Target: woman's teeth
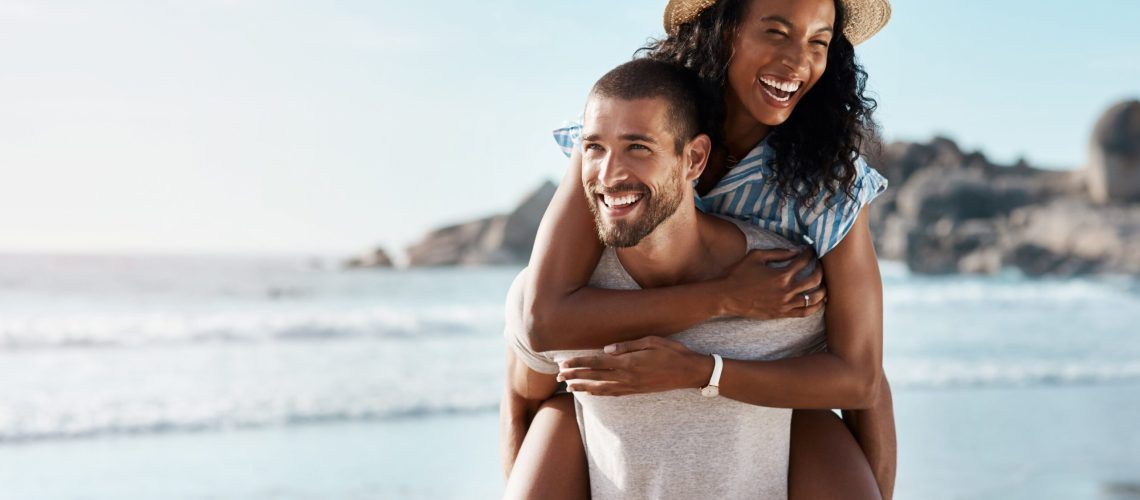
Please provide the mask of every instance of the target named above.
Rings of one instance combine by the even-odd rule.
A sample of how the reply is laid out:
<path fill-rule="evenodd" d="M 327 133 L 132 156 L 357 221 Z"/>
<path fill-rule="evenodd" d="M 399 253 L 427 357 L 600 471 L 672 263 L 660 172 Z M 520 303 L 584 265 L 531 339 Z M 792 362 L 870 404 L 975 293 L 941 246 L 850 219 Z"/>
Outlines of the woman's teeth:
<path fill-rule="evenodd" d="M 783 82 L 773 79 L 767 77 L 761 76 L 760 79 L 763 83 L 780 90 L 787 92 L 795 92 L 801 86 L 802 82 L 798 81 L 787 82 Z"/>
<path fill-rule="evenodd" d="M 641 199 L 645 195 L 641 194 L 632 194 L 614 197 L 609 195 L 603 194 L 603 201 L 607 207 L 614 208 L 621 208 L 632 204 Z"/>
<path fill-rule="evenodd" d="M 798 81 L 788 82 L 783 82 L 770 78 L 761 76 L 759 79 L 765 92 L 769 94 L 774 100 L 781 102 L 787 102 L 795 92 L 801 87 L 802 83 Z"/>

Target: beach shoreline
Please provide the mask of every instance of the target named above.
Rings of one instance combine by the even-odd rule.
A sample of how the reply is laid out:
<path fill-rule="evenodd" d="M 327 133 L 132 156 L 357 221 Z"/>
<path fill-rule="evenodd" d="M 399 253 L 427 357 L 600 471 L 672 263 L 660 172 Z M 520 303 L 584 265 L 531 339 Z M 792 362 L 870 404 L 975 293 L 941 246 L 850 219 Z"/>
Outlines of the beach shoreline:
<path fill-rule="evenodd" d="M 498 459 L 496 413 L 485 411 L 468 414 L 399 418 L 388 421 L 321 424 L 213 432 L 160 434 L 57 440 L 0 446 L 0 483 L 13 498 L 32 499 L 76 498 L 407 498 L 493 498 L 501 495 L 503 481 Z M 1019 387 L 901 389 L 896 391 L 899 446 L 898 500 L 975 498 L 1010 499 L 1136 499 L 1131 492 L 1140 481 L 1140 437 L 1132 429 L 1140 417 L 1140 382 L 1108 384 Z"/>

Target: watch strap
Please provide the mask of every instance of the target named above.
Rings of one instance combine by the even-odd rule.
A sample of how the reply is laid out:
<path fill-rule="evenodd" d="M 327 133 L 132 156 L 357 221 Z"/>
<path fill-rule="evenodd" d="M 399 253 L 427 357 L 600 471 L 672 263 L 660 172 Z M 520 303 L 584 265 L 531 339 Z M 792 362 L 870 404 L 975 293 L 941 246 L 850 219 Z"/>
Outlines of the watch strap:
<path fill-rule="evenodd" d="M 714 368 L 708 385 L 715 386 L 719 387 L 720 380 L 723 367 L 723 361 L 722 357 L 718 354 L 712 354 L 714 361 Z"/>

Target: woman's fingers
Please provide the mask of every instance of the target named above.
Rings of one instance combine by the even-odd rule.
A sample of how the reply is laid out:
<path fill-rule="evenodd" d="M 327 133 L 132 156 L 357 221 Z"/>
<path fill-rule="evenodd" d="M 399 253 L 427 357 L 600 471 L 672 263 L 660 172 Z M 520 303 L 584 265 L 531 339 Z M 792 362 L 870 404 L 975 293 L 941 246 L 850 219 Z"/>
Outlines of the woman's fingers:
<path fill-rule="evenodd" d="M 621 371 L 616 370 L 606 370 L 586 368 L 572 368 L 561 370 L 558 374 L 556 378 L 559 382 L 579 379 L 584 380 L 611 381 L 621 381 L 626 380 Z"/>
<path fill-rule="evenodd" d="M 797 253 L 796 251 L 789 249 L 773 248 L 775 249 L 754 249 L 749 252 L 746 258 L 757 261 L 763 264 L 768 264 L 773 262 L 786 261 L 795 257 Z"/>
<path fill-rule="evenodd" d="M 611 344 L 605 346 L 603 350 L 606 354 L 615 355 L 641 350 L 647 349 L 660 344 L 657 342 L 664 339 L 654 336 L 648 336 L 636 340 Z"/>
<path fill-rule="evenodd" d="M 592 395 L 605 396 L 618 396 L 632 394 L 627 384 L 621 382 L 605 381 L 577 380 L 571 380 L 567 382 L 567 390 L 571 392 L 584 392 Z"/>
<path fill-rule="evenodd" d="M 613 369 L 619 367 L 619 363 L 613 356 L 606 354 L 594 355 L 576 357 L 564 360 L 559 363 L 560 370 L 564 370 L 574 368 Z"/>
<path fill-rule="evenodd" d="M 826 288 L 821 286 L 813 290 L 797 292 L 790 296 L 785 306 L 789 310 L 793 312 L 800 312 L 796 310 L 825 303 L 826 293 Z M 807 300 L 803 300 L 806 294 Z"/>
<path fill-rule="evenodd" d="M 815 250 L 810 248 L 805 248 L 791 261 L 789 265 L 782 270 L 783 277 L 786 283 L 790 284 L 798 281 L 794 278 L 799 275 L 803 270 L 815 260 Z M 820 267 L 816 266 L 817 270 Z"/>
<path fill-rule="evenodd" d="M 801 318 L 810 316 L 821 310 L 823 308 L 824 304 L 821 302 L 810 306 L 806 308 L 802 308 L 796 309 L 793 313 L 793 317 L 801 317 Z"/>

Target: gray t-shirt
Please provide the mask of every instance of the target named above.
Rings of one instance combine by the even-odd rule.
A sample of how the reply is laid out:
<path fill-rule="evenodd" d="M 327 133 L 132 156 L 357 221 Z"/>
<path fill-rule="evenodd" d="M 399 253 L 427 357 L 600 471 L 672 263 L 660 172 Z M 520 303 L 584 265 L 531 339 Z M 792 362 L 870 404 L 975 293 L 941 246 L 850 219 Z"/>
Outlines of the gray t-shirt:
<path fill-rule="evenodd" d="M 751 405 L 724 397 L 706 398 L 696 388 L 616 397 L 574 393 L 578 422 L 587 455 L 593 499 L 689 499 L 786 498 L 791 410 Z M 809 317 L 762 320 L 735 318 L 716 318 L 670 336 L 696 352 L 721 354 L 725 359 L 770 360 L 797 356 L 826 349 L 823 310 Z M 530 349 L 522 326 L 520 282 L 517 278 L 508 297 L 505 335 L 521 360 L 537 372 L 557 374 L 559 361 L 577 356 L 599 354 L 602 350 L 552 351 L 537 353 Z M 613 248 L 606 248 L 590 281 L 591 286 L 613 289 L 636 289 L 640 288 L 621 265 Z M 733 220 L 745 235 L 749 249 L 796 248 L 784 238 L 746 223 Z M 721 380 L 730 379 L 735 375 L 727 370 Z"/>

